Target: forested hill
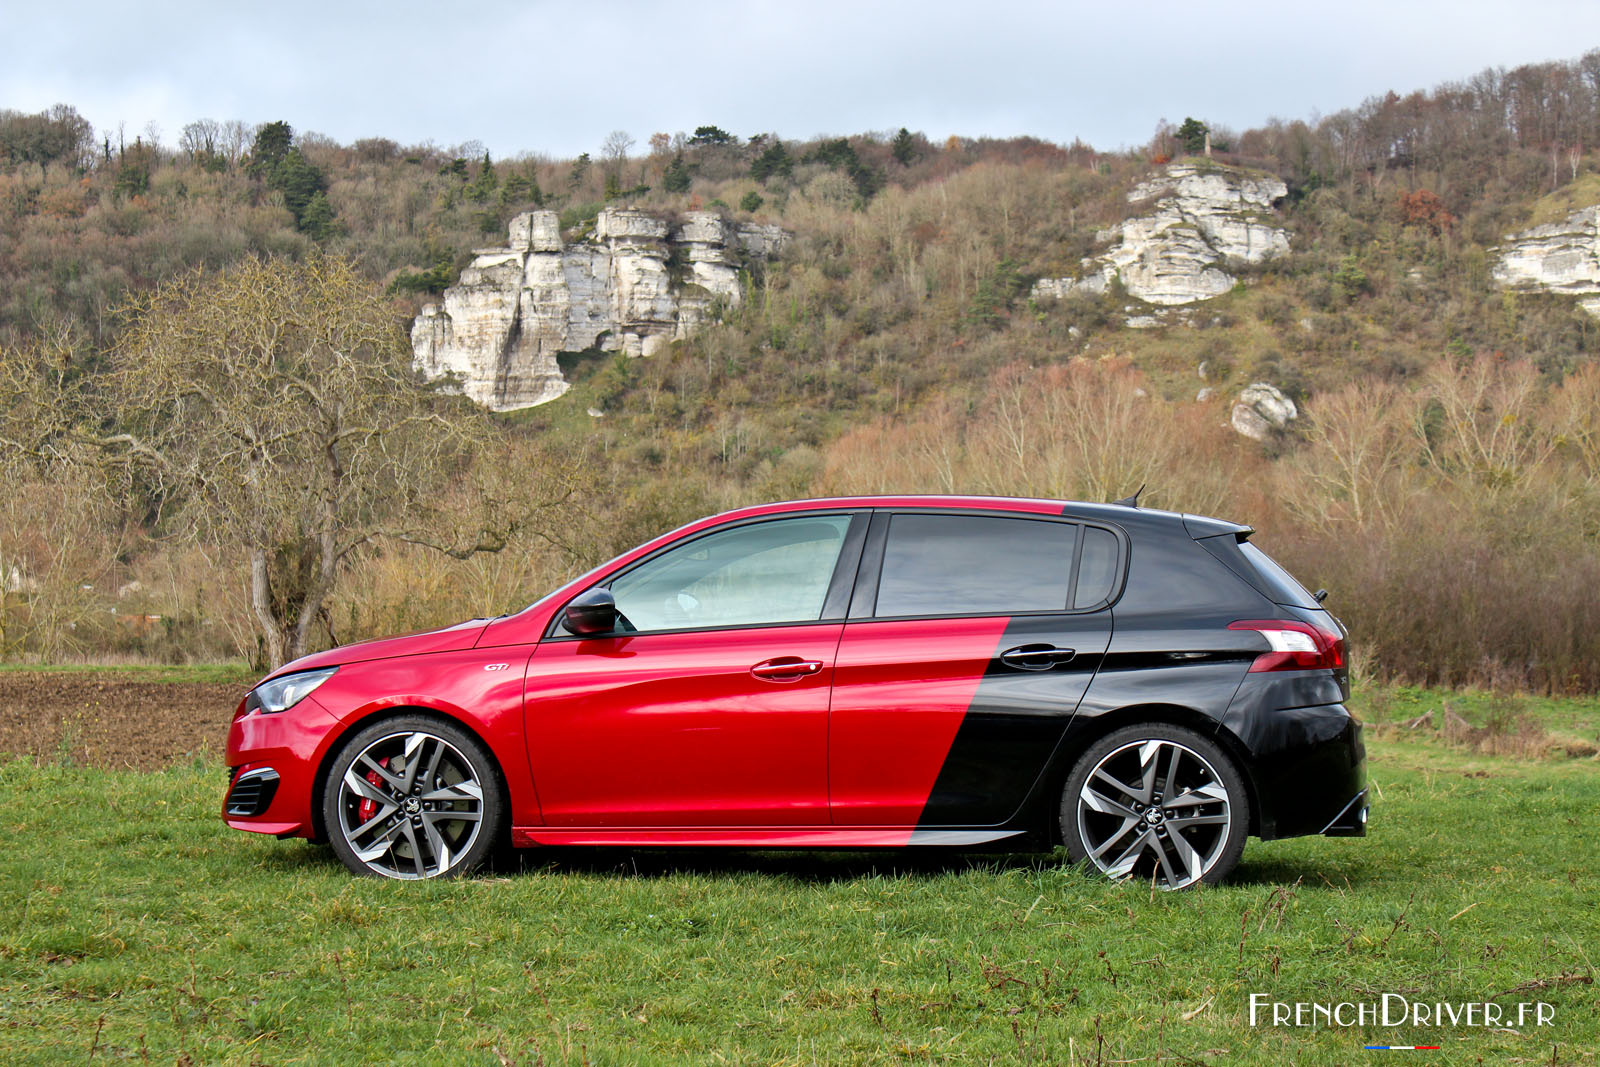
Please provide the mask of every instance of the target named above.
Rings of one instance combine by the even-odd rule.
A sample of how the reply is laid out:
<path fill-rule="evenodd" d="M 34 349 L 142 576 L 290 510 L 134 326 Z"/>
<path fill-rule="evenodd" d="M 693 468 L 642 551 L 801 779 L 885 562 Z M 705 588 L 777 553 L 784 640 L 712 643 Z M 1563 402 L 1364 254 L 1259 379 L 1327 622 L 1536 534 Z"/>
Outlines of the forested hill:
<path fill-rule="evenodd" d="M 354 257 L 369 275 L 400 296 L 444 288 L 478 245 L 498 243 L 512 214 L 534 207 L 554 208 L 570 229 L 613 202 L 669 213 L 704 206 L 783 223 L 802 236 L 795 282 L 815 269 L 824 277 L 805 292 L 848 349 L 891 329 L 867 316 L 862 304 L 893 306 L 896 259 L 917 265 L 942 344 L 1002 328 L 1032 278 L 1058 273 L 1092 249 L 1096 231 L 1128 214 L 1123 194 L 1153 163 L 1200 152 L 1207 132 L 1201 119 L 1162 128 L 1138 151 L 1112 153 L 1023 139 L 952 138 L 937 145 L 907 131 L 806 142 L 704 126 L 691 135 L 654 134 L 642 143 L 618 131 L 578 160 L 491 160 L 480 146 L 401 146 L 377 136 L 344 146 L 279 121 L 258 127 L 200 118 L 164 144 L 92 128 L 68 105 L 40 114 L 0 113 L 0 333 L 12 341 L 71 324 L 87 345 L 104 344 L 117 327 L 112 313 L 126 295 L 190 267 L 221 265 L 248 254 L 301 253 L 314 244 Z M 1247 131 L 1209 130 L 1214 159 L 1278 174 L 1289 188 L 1285 208 L 1296 254 L 1273 269 L 1297 311 L 1342 312 L 1392 323 L 1402 349 L 1455 342 L 1474 348 L 1572 348 L 1568 329 L 1507 331 L 1478 309 L 1485 252 L 1508 232 L 1553 214 L 1549 199 L 1594 202 L 1592 149 L 1600 144 L 1600 50 L 1575 61 L 1491 71 L 1407 97 L 1386 93 L 1316 122 L 1283 121 Z M 909 217 L 930 190 L 940 198 L 938 218 Z M 1432 322 L 1422 338 L 1406 307 L 1427 307 Z M 1439 207 L 1419 212 L 1414 193 L 1436 194 Z"/>
<path fill-rule="evenodd" d="M 67 105 L 36 115 L 0 112 L 0 359 L 47 344 L 65 379 L 93 380 L 103 354 L 126 331 L 125 302 L 187 272 L 275 255 L 302 260 L 316 248 L 352 260 L 400 326 L 457 279 L 476 247 L 501 245 L 517 212 L 554 210 L 566 235 L 581 234 L 606 206 L 640 208 L 667 220 L 698 209 L 781 226 L 795 236 L 779 260 L 750 266 L 746 298 L 710 327 L 643 360 L 573 352 L 560 359 L 573 390 L 550 404 L 491 420 L 521 464 L 583 471 L 584 483 L 538 537 L 489 561 L 425 565 L 407 549 L 373 547 L 350 556 L 335 610 L 338 639 L 506 608 L 557 578 L 689 517 L 742 500 L 881 488 L 1121 496 L 1149 480 L 1148 503 L 1246 517 L 1313 586 L 1386 590 L 1384 605 L 1345 603 L 1383 671 L 1432 681 L 1505 677 L 1546 688 L 1600 687 L 1600 648 L 1580 573 L 1600 578 L 1599 377 L 1590 371 L 1600 326 L 1569 294 L 1503 288 L 1493 276 L 1506 236 L 1600 202 L 1600 50 L 1576 60 L 1491 71 L 1404 97 L 1389 92 L 1317 121 L 1285 120 L 1238 132 L 1189 116 L 1130 152 L 981 136 L 935 142 L 906 130 L 805 141 L 705 124 L 691 133 L 610 134 L 579 159 L 491 159 L 481 146 L 403 146 L 377 136 L 347 146 L 295 127 L 295 116 L 261 126 L 197 119 L 170 143 L 92 129 Z M 1283 254 L 1224 265 L 1236 284 L 1174 316 L 1142 303 L 1113 270 L 1102 289 L 1049 300 L 1033 295 L 1039 279 L 1080 278 L 1120 224 L 1152 209 L 1134 193 L 1176 163 L 1222 170 L 1284 193 L 1260 214 L 1287 235 Z M 179 564 L 154 507 L 125 517 L 110 541 L 75 540 L 83 559 L 113 558 L 91 582 L 65 560 L 24 559 L 69 591 L 142 582 L 146 608 L 168 620 L 227 615 L 206 640 L 220 653 L 247 647 L 242 607 L 217 608 L 181 570 L 221 566 L 210 555 Z M 1300 420 L 1256 443 L 1227 429 L 1229 404 L 1252 382 L 1270 382 L 1301 408 Z M 1472 584 L 1440 562 L 1439 545 L 1472 562 Z M 54 495 L 40 490 L 17 521 L 38 524 Z M 1535 531 L 1517 515 L 1564 516 Z"/>

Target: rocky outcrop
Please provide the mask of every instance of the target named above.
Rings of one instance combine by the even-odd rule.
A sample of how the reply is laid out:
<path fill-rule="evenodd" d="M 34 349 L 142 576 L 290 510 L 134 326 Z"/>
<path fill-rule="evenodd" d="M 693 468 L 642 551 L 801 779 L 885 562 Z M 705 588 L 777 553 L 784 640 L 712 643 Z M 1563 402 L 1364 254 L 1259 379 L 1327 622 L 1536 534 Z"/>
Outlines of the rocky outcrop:
<path fill-rule="evenodd" d="M 1491 275 L 1497 283 L 1507 288 L 1536 288 L 1576 295 L 1580 307 L 1600 318 L 1600 205 L 1575 212 L 1563 221 L 1535 227 L 1506 237 L 1508 244 L 1497 250 L 1498 257 Z"/>
<path fill-rule="evenodd" d="M 1231 412 L 1231 425 L 1236 432 L 1261 442 L 1275 430 L 1283 429 L 1299 415 L 1293 401 L 1270 383 L 1256 382 L 1242 390 Z"/>
<path fill-rule="evenodd" d="M 505 411 L 538 405 L 561 396 L 568 388 L 557 361 L 558 354 L 595 348 L 646 357 L 704 324 L 717 302 L 736 306 L 743 295 L 738 273 L 742 262 L 780 255 L 790 235 L 778 227 L 732 223 L 713 212 L 688 212 L 675 230 L 668 221 L 641 211 L 608 208 L 601 212 L 588 239 L 565 244 L 554 211 L 519 214 L 510 224 L 507 247 L 481 250 L 438 304 L 426 305 L 411 328 L 415 364 L 429 379 L 455 378 L 465 396 L 492 410 Z"/>
<path fill-rule="evenodd" d="M 1231 290 L 1236 280 L 1225 268 L 1232 262 L 1257 263 L 1288 251 L 1290 235 L 1278 225 L 1275 205 L 1288 191 L 1280 180 L 1215 165 L 1172 164 L 1160 176 L 1137 186 L 1127 195 L 1130 203 L 1149 203 L 1149 211 L 1096 235 L 1100 242 L 1115 242 L 1106 251 L 1082 261 L 1084 272 L 1080 277 L 1040 279 L 1030 294 L 1036 298 L 1060 298 L 1072 294 L 1101 295 L 1118 277 L 1129 295 L 1156 305 L 1181 305 L 1211 298 Z"/>

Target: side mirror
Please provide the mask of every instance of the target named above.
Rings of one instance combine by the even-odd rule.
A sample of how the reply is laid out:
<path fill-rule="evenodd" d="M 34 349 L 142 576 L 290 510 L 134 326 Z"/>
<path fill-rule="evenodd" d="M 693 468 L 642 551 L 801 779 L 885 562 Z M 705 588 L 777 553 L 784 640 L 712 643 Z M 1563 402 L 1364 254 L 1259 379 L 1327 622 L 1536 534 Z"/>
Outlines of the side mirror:
<path fill-rule="evenodd" d="M 564 626 L 571 633 L 581 636 L 589 636 L 613 633 L 616 628 L 618 613 L 613 593 L 608 588 L 596 587 L 578 596 L 568 603 L 564 610 Z"/>

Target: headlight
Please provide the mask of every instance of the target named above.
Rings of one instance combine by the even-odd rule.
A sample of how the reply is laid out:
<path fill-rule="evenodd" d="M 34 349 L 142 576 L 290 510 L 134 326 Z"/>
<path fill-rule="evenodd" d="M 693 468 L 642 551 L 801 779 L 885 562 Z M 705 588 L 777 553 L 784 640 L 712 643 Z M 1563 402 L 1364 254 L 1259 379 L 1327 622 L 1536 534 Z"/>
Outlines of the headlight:
<path fill-rule="evenodd" d="M 261 684 L 255 689 L 254 694 L 262 712 L 270 713 L 281 712 L 293 707 L 336 673 L 337 667 L 288 674 Z"/>

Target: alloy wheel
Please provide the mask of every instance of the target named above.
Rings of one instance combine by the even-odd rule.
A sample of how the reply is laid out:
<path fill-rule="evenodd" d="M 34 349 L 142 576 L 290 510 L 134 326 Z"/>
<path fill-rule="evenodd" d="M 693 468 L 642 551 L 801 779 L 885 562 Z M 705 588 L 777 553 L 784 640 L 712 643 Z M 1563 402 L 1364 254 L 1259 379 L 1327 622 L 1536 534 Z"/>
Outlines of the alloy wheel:
<path fill-rule="evenodd" d="M 421 730 L 406 730 L 379 737 L 362 749 L 346 767 L 339 785 L 336 804 L 337 830 L 356 859 L 374 874 L 397 879 L 425 879 L 447 874 L 467 856 L 483 829 L 485 790 L 481 774 L 459 748 L 436 734 Z"/>
<path fill-rule="evenodd" d="M 1227 849 L 1233 816 L 1229 790 L 1212 763 L 1191 748 L 1172 739 L 1135 740 L 1113 750 L 1099 760 L 1085 778 L 1076 800 L 1077 831 L 1088 859 L 1109 876 L 1119 879 L 1154 879 L 1164 890 L 1180 889 L 1201 881 Z"/>

